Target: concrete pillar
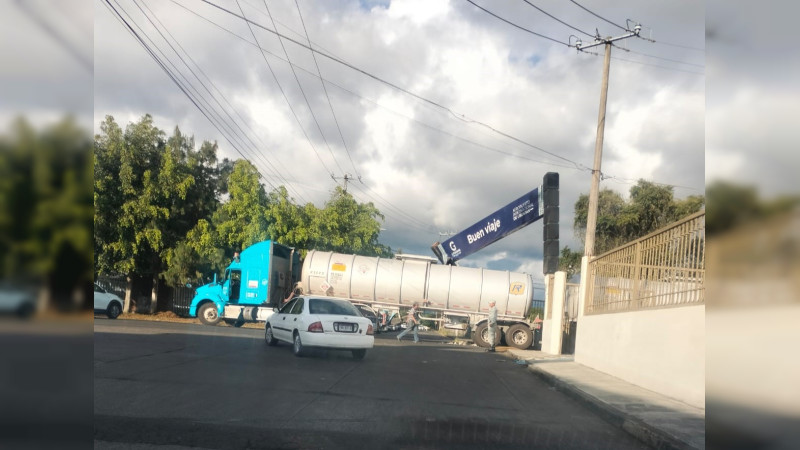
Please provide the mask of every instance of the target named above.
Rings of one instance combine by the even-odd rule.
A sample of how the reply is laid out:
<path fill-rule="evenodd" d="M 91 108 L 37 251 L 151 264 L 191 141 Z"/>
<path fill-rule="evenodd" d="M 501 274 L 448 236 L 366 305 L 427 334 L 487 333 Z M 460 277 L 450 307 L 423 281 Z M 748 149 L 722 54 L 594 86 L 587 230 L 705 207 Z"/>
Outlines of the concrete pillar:
<path fill-rule="evenodd" d="M 560 271 L 552 275 L 545 275 L 546 294 L 545 297 L 545 316 L 542 326 L 542 352 L 558 355 L 561 354 L 562 336 L 566 290 L 566 272 Z"/>

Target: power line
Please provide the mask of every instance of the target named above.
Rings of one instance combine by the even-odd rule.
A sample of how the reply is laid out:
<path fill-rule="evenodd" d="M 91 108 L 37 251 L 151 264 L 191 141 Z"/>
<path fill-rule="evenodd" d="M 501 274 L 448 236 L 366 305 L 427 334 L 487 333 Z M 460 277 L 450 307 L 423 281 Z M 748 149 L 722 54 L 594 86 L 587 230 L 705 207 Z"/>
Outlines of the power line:
<path fill-rule="evenodd" d="M 129 32 L 142 46 L 145 50 L 194 105 L 209 121 L 221 134 L 238 153 L 246 160 L 249 160 L 242 152 L 230 139 L 225 132 L 222 131 L 219 126 L 206 112 L 197 102 L 182 84 L 158 57 L 142 38 L 125 19 L 119 11 L 111 4 L 110 0 L 105 0 L 105 4 L 112 12 L 115 16 Z M 125 14 L 129 17 L 131 16 L 119 5 Z"/>
<path fill-rule="evenodd" d="M 316 54 L 312 50 L 311 54 L 315 64 L 319 78 L 333 117 L 343 145 L 349 160 L 358 178 L 360 178 L 358 170 L 353 161 L 342 132 L 330 98 L 316 58 Z M 295 2 L 304 32 L 310 47 L 311 45 L 311 41 L 297 0 Z M 277 31 L 277 28 L 273 19 L 273 25 Z"/>
<path fill-rule="evenodd" d="M 563 21 L 548 13 L 539 7 L 527 0 L 522 0 L 527 4 L 544 14 L 560 23 L 574 30 L 584 34 L 590 37 L 596 37 L 592 34 L 579 29 Z"/>
<path fill-rule="evenodd" d="M 653 67 L 664 69 L 699 75 L 703 76 L 706 75 L 702 72 L 699 72 L 677 68 L 671 67 L 648 63 L 640 61 L 633 60 L 612 56 L 611 59 L 627 62 L 648 66 Z M 598 53 L 587 51 L 583 51 L 580 53 L 596 56 L 603 56 Z"/>
<path fill-rule="evenodd" d="M 698 51 L 701 52 L 705 52 L 705 49 L 703 48 L 696 47 L 666 42 L 655 40 L 652 41 L 652 42 L 663 45 L 671 46 L 681 48 Z"/>
<path fill-rule="evenodd" d="M 314 152 L 320 161 L 327 173 L 333 176 L 333 172 L 329 170 L 327 166 L 317 151 L 301 122 L 284 91 L 276 75 L 268 61 L 261 46 L 250 25 L 250 21 L 244 17 L 244 14 L 242 10 L 242 16 L 236 15 L 245 21 L 259 49 L 261 54 L 271 73 L 278 87 L 289 107 L 289 108 Z M 237 0 L 237 4 L 241 11 L 241 7 Z"/>
<path fill-rule="evenodd" d="M 580 168 L 579 164 L 561 156 L 547 151 L 543 149 L 495 128 L 483 122 L 468 118 L 462 114 L 455 113 L 452 109 L 407 90 L 342 60 L 333 56 L 314 49 L 309 46 L 248 19 L 233 12 L 208 0 L 201 1 L 229 14 L 246 21 L 264 30 L 282 37 L 287 40 L 338 63 L 367 76 L 373 79 L 424 102 L 446 111 L 454 117 L 465 122 L 482 126 L 494 132 L 524 145 L 551 155 L 557 158 L 571 163 Z M 569 44 L 558 42 L 564 45 L 569 46 Z M 179 5 L 188 10 L 189 9 L 180 4 Z"/>
<path fill-rule="evenodd" d="M 524 156 L 510 153 L 463 138 L 411 117 L 380 104 L 374 100 L 370 99 L 327 79 L 323 79 L 324 82 L 352 95 L 367 101 L 394 114 L 404 118 L 419 125 L 462 141 L 494 152 L 538 163 L 551 165 L 556 167 L 573 168 L 579 170 L 585 171 L 590 169 L 581 164 L 568 160 L 571 165 L 563 165 L 550 161 L 539 160 L 528 158 Z M 255 47 L 258 47 L 254 43 L 248 40 L 244 37 L 226 28 L 177 2 L 173 1 L 174 3 L 194 15 L 203 20 L 241 40 Z M 264 53 L 279 60 L 294 65 L 296 68 L 316 77 L 320 76 L 279 56 L 264 49 L 262 49 Z M 546 153 L 550 152 L 535 146 L 536 149 Z M 530 146 L 533 144 L 526 144 Z"/>
<path fill-rule="evenodd" d="M 292 187 L 285 178 L 281 175 L 281 171 L 259 152 L 256 144 L 252 139 L 241 127 L 225 108 L 217 99 L 206 85 L 188 64 L 141 7 L 136 0 L 133 0 L 136 5 L 142 13 L 180 59 L 190 72 L 199 81 L 201 85 L 226 115 L 241 134 L 233 132 L 240 137 L 243 136 L 250 142 L 250 147 L 258 158 L 273 170 L 274 176 L 280 180 L 289 188 L 293 189 L 295 193 L 301 200 L 305 201 L 298 191 Z M 201 72 L 230 107 L 236 111 L 230 104 L 225 97 L 197 63 L 191 57 L 164 25 L 146 3 L 142 0 L 145 7 L 167 33 L 198 69 Z M 234 131 L 228 124 L 229 131 Z M 218 113 L 218 117 L 224 121 Z M 262 145 L 267 146 L 265 145 L 262 140 Z"/>
<path fill-rule="evenodd" d="M 683 61 L 666 58 L 653 55 L 647 54 L 629 49 L 618 47 L 622 50 L 627 52 L 644 56 L 665 61 L 692 66 L 700 68 L 706 67 L 703 65 L 685 62 Z"/>
<path fill-rule="evenodd" d="M 333 160 L 340 172 L 344 172 L 344 171 L 337 161 L 333 152 L 318 121 L 316 116 L 299 79 L 293 65 L 291 63 L 290 68 L 311 115 L 324 142 L 330 153 Z M 267 4 L 265 0 L 264 1 L 264 5 L 275 30 L 277 27 Z M 288 61 L 290 61 L 290 58 L 286 49 L 280 36 L 278 36 L 278 40 Z M 244 15 L 243 10 L 237 0 L 237 4 Z"/>
<path fill-rule="evenodd" d="M 477 4 L 471 0 L 466 0 L 466 1 L 488 14 L 512 26 L 521 30 L 542 38 L 549 40 L 556 43 L 570 47 L 569 44 L 533 31 L 512 22 L 504 18 L 499 16 Z"/>
<path fill-rule="evenodd" d="M 608 23 L 625 31 L 631 31 L 595 13 L 578 3 L 574 0 L 570 0 L 571 2 L 587 12 L 604 21 Z"/>
<path fill-rule="evenodd" d="M 142 1 L 145 7 L 189 59 L 211 85 L 217 93 L 239 119 L 266 149 L 267 145 L 252 128 L 233 106 L 222 91 L 218 88 L 216 84 L 205 72 L 202 68 L 191 56 L 188 52 L 172 34 L 166 26 L 162 23 L 158 17 L 143 0 Z M 230 116 L 225 108 L 220 105 L 223 110 L 242 133 L 249 138 L 248 134 L 238 125 L 237 121 Z M 300 194 L 298 190 L 292 186 L 285 178 L 281 178 L 288 187 L 292 187 L 298 197 L 304 202 L 307 202 Z M 281 170 L 288 172 L 278 156 L 275 159 L 281 167 Z M 262 156 L 260 152 L 256 152 L 257 156 L 261 156 L 262 160 L 266 162 L 266 158 Z M 276 169 L 276 172 L 280 173 L 280 171 Z"/>

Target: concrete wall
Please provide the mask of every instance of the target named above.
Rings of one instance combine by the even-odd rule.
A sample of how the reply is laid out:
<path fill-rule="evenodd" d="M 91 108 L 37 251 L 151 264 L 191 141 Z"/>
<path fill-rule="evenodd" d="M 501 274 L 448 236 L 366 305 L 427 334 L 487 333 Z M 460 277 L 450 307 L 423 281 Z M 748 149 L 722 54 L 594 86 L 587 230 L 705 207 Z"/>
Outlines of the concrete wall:
<path fill-rule="evenodd" d="M 581 315 L 578 322 L 575 355 L 576 362 L 694 406 L 705 408 L 705 305 L 699 305 L 618 313 L 591 315 Z"/>
<path fill-rule="evenodd" d="M 566 293 L 566 272 L 560 271 L 550 275 L 545 275 L 545 287 L 546 285 L 544 319 L 542 325 L 542 338 L 541 351 L 552 354 L 560 354 L 562 345 L 562 334 L 564 318 L 564 309 Z M 553 279 L 552 290 L 550 281 L 551 277 Z"/>

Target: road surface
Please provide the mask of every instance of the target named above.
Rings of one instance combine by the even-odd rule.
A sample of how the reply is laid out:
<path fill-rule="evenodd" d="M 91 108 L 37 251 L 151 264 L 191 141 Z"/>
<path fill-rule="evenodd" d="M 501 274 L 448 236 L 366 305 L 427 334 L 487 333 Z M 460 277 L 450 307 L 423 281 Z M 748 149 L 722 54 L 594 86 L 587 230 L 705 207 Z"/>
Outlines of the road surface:
<path fill-rule="evenodd" d="M 126 320 L 96 319 L 94 331 L 94 436 L 96 448 L 151 448 L 158 446 L 217 448 L 299 448 L 351 449 L 368 448 L 498 448 L 630 449 L 646 447 L 620 429 L 603 421 L 572 399 L 554 390 L 505 355 L 488 353 L 476 347 L 451 345 L 430 331 L 423 335 L 423 343 L 396 342 L 396 332 L 377 335 L 375 346 L 362 361 L 353 361 L 349 352 L 317 351 L 301 359 L 292 355 L 289 345 L 265 346 L 262 330 Z"/>

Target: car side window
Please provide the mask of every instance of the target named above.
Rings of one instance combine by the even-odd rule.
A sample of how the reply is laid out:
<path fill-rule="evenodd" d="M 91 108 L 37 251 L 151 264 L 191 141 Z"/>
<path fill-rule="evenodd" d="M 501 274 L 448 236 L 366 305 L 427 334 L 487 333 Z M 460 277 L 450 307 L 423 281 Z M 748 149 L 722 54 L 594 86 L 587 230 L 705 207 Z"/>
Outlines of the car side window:
<path fill-rule="evenodd" d="M 300 298 L 295 298 L 290 301 L 284 305 L 280 308 L 279 313 L 285 314 L 289 313 L 289 312 L 299 299 Z"/>
<path fill-rule="evenodd" d="M 302 298 L 298 298 L 297 300 L 290 311 L 289 314 L 293 314 L 297 315 L 302 313 L 303 309 L 304 303 Z"/>

